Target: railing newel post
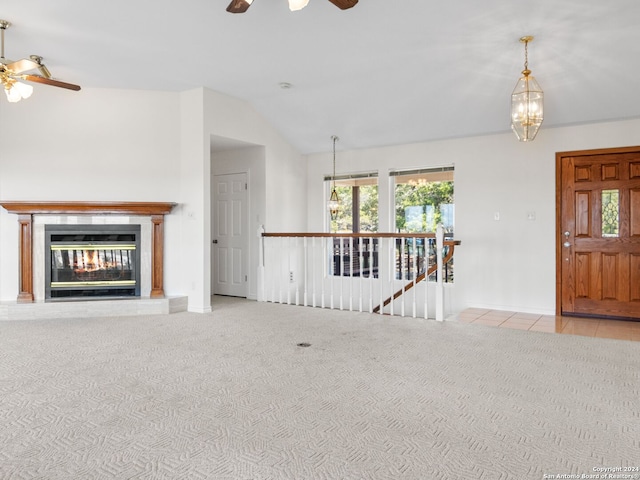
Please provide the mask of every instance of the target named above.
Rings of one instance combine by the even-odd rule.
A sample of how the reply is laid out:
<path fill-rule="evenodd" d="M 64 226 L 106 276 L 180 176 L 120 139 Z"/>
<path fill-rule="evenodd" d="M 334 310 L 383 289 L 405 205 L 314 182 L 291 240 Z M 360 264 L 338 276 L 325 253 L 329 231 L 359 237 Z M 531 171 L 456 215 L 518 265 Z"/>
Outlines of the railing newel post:
<path fill-rule="evenodd" d="M 257 293 L 258 297 L 258 301 L 266 302 L 265 281 L 265 264 L 264 251 L 265 247 L 264 226 L 261 224 L 257 230 L 257 234 L 259 238 L 258 268 L 258 277 L 257 275 L 258 282 Z"/>
<path fill-rule="evenodd" d="M 412 254 L 413 262 L 413 270 L 412 268 L 413 274 L 412 278 L 413 286 L 413 292 L 412 313 L 412 317 L 416 319 L 417 313 L 417 290 L 416 285 L 418 274 L 418 266 L 417 243 L 417 238 L 413 236 L 412 242 L 413 240 L 413 256 Z"/>

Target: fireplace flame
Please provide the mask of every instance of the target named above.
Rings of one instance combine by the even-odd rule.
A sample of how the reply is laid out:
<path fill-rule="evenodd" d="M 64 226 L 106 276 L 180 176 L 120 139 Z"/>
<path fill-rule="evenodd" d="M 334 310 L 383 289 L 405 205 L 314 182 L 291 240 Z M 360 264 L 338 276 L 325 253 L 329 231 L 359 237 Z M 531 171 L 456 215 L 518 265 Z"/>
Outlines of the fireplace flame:
<path fill-rule="evenodd" d="M 116 268 L 118 268 L 118 262 L 111 260 L 112 261 L 107 260 L 105 254 L 98 250 L 94 250 L 84 249 L 85 250 L 75 251 L 79 253 L 75 255 L 74 272 L 81 274 L 82 273 L 87 273 Z"/>

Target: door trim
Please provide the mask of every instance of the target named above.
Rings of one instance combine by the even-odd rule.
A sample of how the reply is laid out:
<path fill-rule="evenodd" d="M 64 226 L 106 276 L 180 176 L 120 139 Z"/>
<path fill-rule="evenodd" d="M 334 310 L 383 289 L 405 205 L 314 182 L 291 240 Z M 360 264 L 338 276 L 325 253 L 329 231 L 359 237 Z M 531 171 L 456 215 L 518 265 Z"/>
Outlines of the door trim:
<path fill-rule="evenodd" d="M 562 229 L 562 163 L 565 157 L 587 156 L 592 155 L 614 154 L 640 152 L 640 146 L 633 146 L 629 147 L 623 147 L 557 152 L 556 153 L 556 227 L 555 231 L 556 241 L 556 315 L 562 315 L 562 250 L 563 246 Z"/>

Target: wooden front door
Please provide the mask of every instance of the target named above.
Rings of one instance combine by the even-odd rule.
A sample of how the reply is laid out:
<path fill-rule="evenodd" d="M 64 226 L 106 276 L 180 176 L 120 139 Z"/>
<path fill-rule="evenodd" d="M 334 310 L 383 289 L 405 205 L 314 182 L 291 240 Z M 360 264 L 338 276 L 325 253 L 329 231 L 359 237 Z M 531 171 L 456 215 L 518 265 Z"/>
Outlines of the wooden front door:
<path fill-rule="evenodd" d="M 557 153 L 556 158 L 557 179 L 557 310 L 559 314 L 566 314 L 640 318 L 640 147 Z"/>

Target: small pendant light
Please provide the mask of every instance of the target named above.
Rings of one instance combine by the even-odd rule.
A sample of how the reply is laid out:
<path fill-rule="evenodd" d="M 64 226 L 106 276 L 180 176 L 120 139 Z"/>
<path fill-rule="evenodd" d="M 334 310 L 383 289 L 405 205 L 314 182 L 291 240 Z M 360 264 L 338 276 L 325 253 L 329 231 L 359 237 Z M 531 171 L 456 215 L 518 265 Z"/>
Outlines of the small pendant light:
<path fill-rule="evenodd" d="M 339 200 L 336 189 L 336 153 L 335 149 L 336 141 L 340 139 L 336 136 L 334 134 L 331 138 L 333 142 L 333 176 L 332 178 L 333 182 L 332 191 L 328 202 L 327 207 L 331 215 L 331 220 L 336 220 L 339 206 Z"/>
<path fill-rule="evenodd" d="M 523 76 L 519 79 L 512 93 L 511 102 L 511 126 L 518 139 L 523 142 L 530 141 L 534 139 L 543 120 L 543 108 L 544 94 L 540 86 L 535 79 L 528 68 L 528 43 L 533 41 L 534 36 L 524 36 L 520 40 L 525 46 L 525 57 L 524 70 L 521 72 Z"/>

